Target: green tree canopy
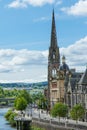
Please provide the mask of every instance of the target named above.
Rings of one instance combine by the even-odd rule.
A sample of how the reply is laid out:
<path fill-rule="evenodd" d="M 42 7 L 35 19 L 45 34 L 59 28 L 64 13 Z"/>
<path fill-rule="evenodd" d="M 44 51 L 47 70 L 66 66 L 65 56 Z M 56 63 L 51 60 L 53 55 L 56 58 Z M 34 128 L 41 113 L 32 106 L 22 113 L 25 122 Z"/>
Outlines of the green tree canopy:
<path fill-rule="evenodd" d="M 56 103 L 53 107 L 51 111 L 51 115 L 54 117 L 60 116 L 59 117 L 59 118 L 62 117 L 66 117 L 67 113 L 68 113 L 68 109 L 67 105 L 66 105 L 62 103 Z"/>
<path fill-rule="evenodd" d="M 85 111 L 82 105 L 81 104 L 77 104 L 71 109 L 70 114 L 71 118 L 77 121 L 78 119 L 82 118 L 85 112 Z"/>
<path fill-rule="evenodd" d="M 27 102 L 25 98 L 23 97 L 19 97 L 17 98 L 16 99 L 14 105 L 16 110 L 21 110 L 21 111 L 25 109 L 27 106 Z"/>
<path fill-rule="evenodd" d="M 30 95 L 26 90 L 22 90 L 19 95 L 18 97 L 21 97 L 19 98 L 24 97 L 26 99 L 27 103 L 27 104 L 32 102 L 32 99 Z"/>
<path fill-rule="evenodd" d="M 48 103 L 46 98 L 44 96 L 39 99 L 37 105 L 38 103 L 38 108 L 45 109 L 46 111 L 47 107 L 47 103 Z"/>

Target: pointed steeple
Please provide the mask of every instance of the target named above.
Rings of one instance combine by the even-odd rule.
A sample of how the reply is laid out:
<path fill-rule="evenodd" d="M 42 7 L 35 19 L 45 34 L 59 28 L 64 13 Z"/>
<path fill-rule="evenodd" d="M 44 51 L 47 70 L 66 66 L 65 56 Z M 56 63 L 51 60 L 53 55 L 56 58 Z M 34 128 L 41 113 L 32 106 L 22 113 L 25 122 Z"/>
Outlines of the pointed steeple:
<path fill-rule="evenodd" d="M 52 23 L 51 36 L 51 42 L 50 46 L 53 48 L 57 47 L 57 39 L 56 32 L 55 19 L 54 10 L 53 8 L 52 19 Z"/>
<path fill-rule="evenodd" d="M 52 17 L 52 23 L 51 36 L 51 41 L 49 49 L 49 56 L 48 60 L 49 58 L 49 62 L 53 63 L 57 62 L 55 63 L 58 63 L 58 68 L 60 64 L 60 58 L 59 47 L 57 45 L 57 41 L 56 30 L 55 21 L 54 10 L 53 8 Z"/>

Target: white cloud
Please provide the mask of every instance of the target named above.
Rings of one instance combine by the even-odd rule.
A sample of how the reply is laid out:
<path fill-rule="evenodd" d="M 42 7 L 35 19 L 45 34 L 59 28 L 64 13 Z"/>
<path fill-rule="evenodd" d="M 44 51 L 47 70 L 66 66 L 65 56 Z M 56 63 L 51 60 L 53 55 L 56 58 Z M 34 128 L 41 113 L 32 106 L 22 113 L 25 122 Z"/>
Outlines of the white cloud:
<path fill-rule="evenodd" d="M 65 55 L 67 60 L 67 64 L 69 64 L 70 68 L 75 68 L 79 71 L 81 71 L 85 70 L 87 63 L 87 36 L 83 38 L 71 45 L 66 48 L 62 48 L 60 49 L 61 51 L 62 56 L 64 54 Z"/>
<path fill-rule="evenodd" d="M 62 4 L 63 1 L 62 0 L 58 0 L 56 3 L 56 5 L 58 5 Z"/>
<path fill-rule="evenodd" d="M 47 64 L 47 51 L 30 51 L 25 49 L 21 50 L 19 50 L 5 49 L 6 50 L 1 49 L 0 52 L 0 72 L 4 72 L 8 70 L 8 72 L 12 71 L 12 68 L 14 72 L 14 68 L 16 71 L 17 67 L 20 71 L 21 70 L 21 66 L 32 65 L 43 65 Z"/>
<path fill-rule="evenodd" d="M 40 17 L 42 18 L 37 18 L 33 20 L 35 22 L 46 21 L 50 20 L 50 18 L 46 17 Z"/>
<path fill-rule="evenodd" d="M 1 49 L 0 52 L 0 81 L 7 82 L 7 80 L 11 82 L 19 82 L 17 81 L 24 82 L 32 82 L 43 81 L 47 80 L 47 73 L 48 55 L 48 50 L 44 51 L 32 51 L 24 49 L 20 50 L 6 49 Z M 84 71 L 86 67 L 87 61 L 87 36 L 75 42 L 74 44 L 70 45 L 66 48 L 60 48 L 61 57 L 63 55 L 65 55 L 66 59 L 66 62 L 69 66 L 69 68 L 76 68 L 76 70 L 80 71 Z"/>
<path fill-rule="evenodd" d="M 79 1 L 70 7 L 60 9 L 63 11 L 71 15 L 82 16 L 87 16 L 87 0 L 79 0 Z"/>
<path fill-rule="evenodd" d="M 12 2 L 7 6 L 10 8 L 26 8 L 27 6 L 28 5 L 24 2 L 20 0 L 16 0 Z"/>
<path fill-rule="evenodd" d="M 54 0 L 15 0 L 7 5 L 9 6 L 7 7 L 12 8 L 25 8 L 29 5 L 36 6 L 42 6 L 46 4 L 52 4 L 56 1 Z"/>

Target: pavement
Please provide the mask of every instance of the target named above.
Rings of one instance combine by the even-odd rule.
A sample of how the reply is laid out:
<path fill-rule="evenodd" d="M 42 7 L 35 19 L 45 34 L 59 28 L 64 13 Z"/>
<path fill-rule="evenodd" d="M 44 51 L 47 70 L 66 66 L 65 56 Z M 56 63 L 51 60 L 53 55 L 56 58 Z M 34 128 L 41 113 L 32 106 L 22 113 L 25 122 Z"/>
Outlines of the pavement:
<path fill-rule="evenodd" d="M 26 109 L 25 115 L 28 116 L 32 116 L 30 117 L 35 118 L 39 119 L 39 118 L 44 120 L 48 120 L 58 122 L 59 120 L 58 118 L 54 118 L 51 116 L 50 115 L 50 114 L 43 110 L 34 108 L 30 109 L 28 109 L 30 108 Z M 65 123 L 66 126 L 66 123 L 72 124 L 76 124 L 76 121 L 71 119 L 64 118 L 61 118 L 60 117 L 60 122 Z M 78 125 L 80 125 L 87 126 L 87 122 L 78 121 Z"/>

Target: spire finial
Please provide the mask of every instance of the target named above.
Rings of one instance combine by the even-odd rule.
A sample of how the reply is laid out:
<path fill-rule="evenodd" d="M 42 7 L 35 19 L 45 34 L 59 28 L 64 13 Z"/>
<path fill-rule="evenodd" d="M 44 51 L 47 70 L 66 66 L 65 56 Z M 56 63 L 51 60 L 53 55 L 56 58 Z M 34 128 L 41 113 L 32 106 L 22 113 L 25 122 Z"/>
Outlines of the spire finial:
<path fill-rule="evenodd" d="M 64 65 L 65 61 L 65 56 L 63 54 L 62 58 L 62 62 Z"/>

